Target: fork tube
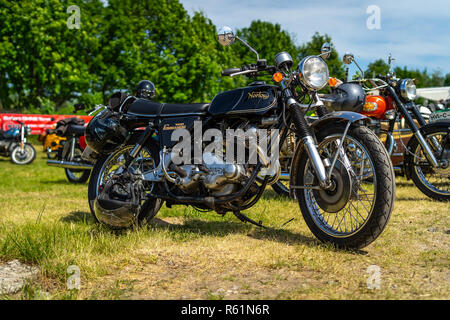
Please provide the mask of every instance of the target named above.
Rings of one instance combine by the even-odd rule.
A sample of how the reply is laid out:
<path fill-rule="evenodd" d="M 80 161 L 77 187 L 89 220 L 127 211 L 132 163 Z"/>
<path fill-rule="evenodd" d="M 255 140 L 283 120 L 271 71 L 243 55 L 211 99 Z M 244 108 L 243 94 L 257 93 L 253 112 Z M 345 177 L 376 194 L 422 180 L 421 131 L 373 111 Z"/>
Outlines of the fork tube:
<path fill-rule="evenodd" d="M 327 178 L 326 170 L 316 146 L 311 129 L 307 123 L 303 114 L 297 106 L 297 102 L 292 96 L 290 89 L 286 87 L 283 81 L 281 82 L 285 96 L 285 101 L 286 105 L 291 112 L 292 116 L 292 120 L 300 137 L 302 141 L 305 146 L 307 153 L 310 159 L 316 175 L 322 188 L 327 188 L 329 185 Z"/>

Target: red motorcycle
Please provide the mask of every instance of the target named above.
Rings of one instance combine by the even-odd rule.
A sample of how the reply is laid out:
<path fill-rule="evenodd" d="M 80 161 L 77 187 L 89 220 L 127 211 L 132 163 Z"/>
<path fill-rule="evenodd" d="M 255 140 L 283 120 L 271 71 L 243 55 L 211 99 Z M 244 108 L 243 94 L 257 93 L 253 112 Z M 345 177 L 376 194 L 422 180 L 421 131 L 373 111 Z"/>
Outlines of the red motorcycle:
<path fill-rule="evenodd" d="M 343 60 L 346 64 L 355 63 L 361 72 L 362 78 L 346 82 L 360 84 L 367 93 L 366 101 L 360 113 L 371 118 L 371 128 L 380 136 L 386 135 L 385 147 L 390 155 L 397 173 L 405 175 L 407 179 L 412 179 L 414 183 L 425 195 L 440 201 L 450 201 L 450 121 L 426 122 L 419 109 L 413 101 L 416 97 L 416 86 L 413 79 L 398 79 L 392 70 L 386 75 L 379 75 L 375 78 L 365 79 L 364 73 L 355 61 L 352 53 L 345 53 Z M 331 108 L 337 102 L 330 99 L 322 99 L 327 106 Z M 335 93 L 340 91 L 341 82 L 337 82 L 334 88 Z M 392 59 L 389 55 L 388 63 L 391 64 Z M 406 133 L 406 137 L 401 135 Z"/>

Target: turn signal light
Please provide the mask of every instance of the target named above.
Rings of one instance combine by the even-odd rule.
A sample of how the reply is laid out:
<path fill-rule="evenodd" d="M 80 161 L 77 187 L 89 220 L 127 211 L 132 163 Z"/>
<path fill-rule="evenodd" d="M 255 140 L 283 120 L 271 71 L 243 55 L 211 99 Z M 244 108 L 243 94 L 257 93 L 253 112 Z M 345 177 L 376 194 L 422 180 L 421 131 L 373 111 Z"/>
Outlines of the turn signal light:
<path fill-rule="evenodd" d="M 283 77 L 282 73 L 278 72 L 273 75 L 273 80 L 276 82 L 281 82 L 283 78 Z"/>
<path fill-rule="evenodd" d="M 330 77 L 328 81 L 329 86 L 331 87 L 335 87 L 338 82 L 338 80 L 336 78 L 332 77 Z"/>
<path fill-rule="evenodd" d="M 378 104 L 375 102 L 366 102 L 363 107 L 363 111 L 368 112 L 372 112 L 377 110 L 378 108 Z"/>

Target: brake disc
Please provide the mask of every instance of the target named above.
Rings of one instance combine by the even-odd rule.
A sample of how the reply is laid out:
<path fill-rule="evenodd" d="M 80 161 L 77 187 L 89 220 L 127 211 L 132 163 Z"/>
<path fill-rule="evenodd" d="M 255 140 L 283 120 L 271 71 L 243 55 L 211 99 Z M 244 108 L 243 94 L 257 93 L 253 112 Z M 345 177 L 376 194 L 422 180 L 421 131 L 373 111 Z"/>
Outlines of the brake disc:
<path fill-rule="evenodd" d="M 352 194 L 352 179 L 350 173 L 342 162 L 338 159 L 336 162 L 331 175 L 331 181 L 333 186 L 331 189 L 327 189 L 313 190 L 313 194 L 319 207 L 324 211 L 333 213 L 338 212 L 344 208 L 348 202 Z"/>

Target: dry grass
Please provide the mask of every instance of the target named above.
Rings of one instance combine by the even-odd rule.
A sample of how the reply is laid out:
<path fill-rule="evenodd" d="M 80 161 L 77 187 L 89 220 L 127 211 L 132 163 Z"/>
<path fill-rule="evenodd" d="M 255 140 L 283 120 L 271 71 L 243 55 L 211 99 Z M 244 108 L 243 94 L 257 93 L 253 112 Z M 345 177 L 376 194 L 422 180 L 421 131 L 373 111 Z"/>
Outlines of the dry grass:
<path fill-rule="evenodd" d="M 232 215 L 220 216 L 214 213 L 200 213 L 186 207 L 163 208 L 151 225 L 141 229 L 113 232 L 96 224 L 90 216 L 87 201 L 87 185 L 73 185 L 66 182 L 63 170 L 46 166 L 41 152 L 33 165 L 24 167 L 14 166 L 5 159 L 0 159 L 0 260 L 17 259 L 39 265 L 43 271 L 40 282 L 9 298 L 42 298 L 39 291 L 48 291 L 51 299 L 450 299 L 449 240 L 450 232 L 448 203 L 433 202 L 420 193 L 411 182 L 397 177 L 397 196 L 394 212 L 386 229 L 376 241 L 361 252 L 340 251 L 319 242 L 312 235 L 303 221 L 296 202 L 279 198 L 269 189 L 262 200 L 247 213 L 275 230 L 264 230 L 240 222 Z M 69 265 L 78 265 L 81 271 L 81 289 L 77 291 L 66 290 L 66 270 Z M 380 289 L 368 289 L 367 280 L 370 275 L 366 269 L 371 265 L 379 265 L 381 273 Z M 294 221 L 279 229 L 281 224 L 293 217 Z"/>

